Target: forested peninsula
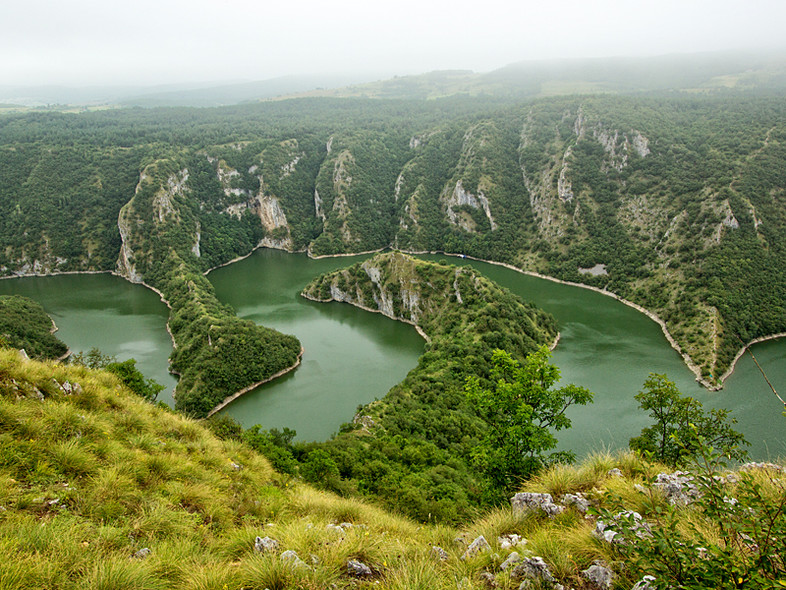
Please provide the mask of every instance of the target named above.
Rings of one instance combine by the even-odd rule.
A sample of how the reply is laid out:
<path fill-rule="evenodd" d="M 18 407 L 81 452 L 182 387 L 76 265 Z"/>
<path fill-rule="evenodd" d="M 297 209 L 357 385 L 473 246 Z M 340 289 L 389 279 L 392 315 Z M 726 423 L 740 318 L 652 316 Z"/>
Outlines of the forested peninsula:
<path fill-rule="evenodd" d="M 379 254 L 347 268 L 315 278 L 303 291 L 303 296 L 316 301 L 349 303 L 419 327 L 427 340 L 425 351 L 412 371 L 382 399 L 360 408 L 352 424 L 345 425 L 339 435 L 324 443 L 308 445 L 295 451 L 299 459 L 313 462 L 322 455 L 321 467 L 314 482 L 337 492 L 375 496 L 390 507 L 423 520 L 459 521 L 468 517 L 476 506 L 499 500 L 510 490 L 504 486 L 491 487 L 487 475 L 476 469 L 472 456 L 488 427 L 466 398 L 464 388 L 467 378 L 480 377 L 487 384 L 492 377 L 494 350 L 503 349 L 519 362 L 541 349 L 543 355 L 559 334 L 554 317 L 524 301 L 470 268 L 427 262 L 396 252 Z"/>
<path fill-rule="evenodd" d="M 408 251 L 445 251 L 508 264 L 517 268 L 599 288 L 643 307 L 659 317 L 706 384 L 717 387 L 742 343 L 786 331 L 786 262 L 784 254 L 784 141 L 786 110 L 783 99 L 752 93 L 710 93 L 698 95 L 551 97 L 547 99 L 455 96 L 432 100 L 304 98 L 213 109 L 129 109 L 71 114 L 44 111 L 0 117 L 0 273 L 7 276 L 75 271 L 112 271 L 157 288 L 172 308 L 170 326 L 176 346 L 171 366 L 182 378 L 176 396 L 181 409 L 203 415 L 228 395 L 294 364 L 300 347 L 296 339 L 240 321 L 216 299 L 202 273 L 261 246 L 326 255 L 371 251 L 392 247 Z"/>

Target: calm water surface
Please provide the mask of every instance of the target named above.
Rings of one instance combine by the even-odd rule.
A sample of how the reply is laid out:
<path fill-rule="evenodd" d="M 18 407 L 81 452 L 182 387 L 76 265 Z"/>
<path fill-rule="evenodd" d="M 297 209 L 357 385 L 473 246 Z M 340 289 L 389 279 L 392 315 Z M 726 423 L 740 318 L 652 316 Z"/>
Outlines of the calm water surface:
<path fill-rule="evenodd" d="M 172 350 L 171 340 L 166 330 L 168 309 L 156 293 L 140 285 L 132 284 L 122 278 L 107 274 L 90 275 L 65 275 L 46 277 L 30 277 L 0 280 L 0 295 L 16 294 L 26 296 L 41 304 L 59 328 L 56 334 L 73 352 L 88 351 L 95 347 L 119 360 L 136 359 L 138 369 L 167 388 L 159 394 L 159 399 L 172 404 L 172 392 L 177 380 L 168 372 L 168 358 Z"/>
<path fill-rule="evenodd" d="M 278 381 L 261 387 L 234 402 L 225 410 L 247 427 L 258 423 L 267 428 L 295 427 L 301 440 L 324 440 L 353 415 L 358 405 L 380 398 L 415 366 L 424 344 L 412 327 L 341 303 L 312 303 L 298 296 L 303 287 L 316 275 L 349 265 L 365 257 L 310 260 L 304 255 L 261 249 L 248 258 L 208 275 L 220 299 L 233 306 L 240 316 L 297 336 L 306 349 L 301 367 Z M 595 392 L 595 404 L 570 410 L 574 428 L 558 435 L 562 448 L 572 448 L 582 455 L 593 450 L 622 447 L 650 421 L 633 399 L 650 372 L 666 373 L 684 392 L 711 406 L 730 408 L 739 421 L 738 427 L 752 443 L 752 455 L 758 460 L 786 456 L 786 418 L 781 417 L 781 407 L 749 357 L 744 357 L 722 391 L 708 392 L 697 385 L 692 374 L 666 340 L 659 326 L 640 313 L 602 294 L 531 277 L 495 265 L 440 256 L 425 256 L 433 260 L 445 259 L 454 264 L 468 264 L 556 316 L 563 337 L 552 358 L 562 371 L 562 382 L 583 385 Z M 163 398 L 171 403 L 172 377 L 166 372 L 171 343 L 165 329 L 167 308 L 152 291 L 109 275 L 81 275 L 0 281 L 0 294 L 20 293 L 39 301 L 58 323 L 60 337 L 74 350 L 87 350 L 94 345 L 121 359 L 135 357 L 141 370 L 169 387 Z M 752 349 L 778 391 L 786 390 L 786 340 L 758 344 Z"/>
<path fill-rule="evenodd" d="M 297 336 L 305 350 L 301 366 L 295 371 L 240 398 L 224 410 L 247 427 L 258 423 L 267 428 L 288 426 L 295 429 L 302 440 L 326 440 L 343 423 L 351 420 L 358 406 L 382 397 L 414 367 L 424 348 L 424 342 L 412 326 L 344 304 L 310 302 L 299 295 L 309 281 L 320 274 L 350 265 L 367 257 L 336 258 L 313 260 L 302 254 L 287 254 L 279 251 L 262 249 L 247 259 L 208 274 L 220 300 L 233 306 L 239 316 Z"/>

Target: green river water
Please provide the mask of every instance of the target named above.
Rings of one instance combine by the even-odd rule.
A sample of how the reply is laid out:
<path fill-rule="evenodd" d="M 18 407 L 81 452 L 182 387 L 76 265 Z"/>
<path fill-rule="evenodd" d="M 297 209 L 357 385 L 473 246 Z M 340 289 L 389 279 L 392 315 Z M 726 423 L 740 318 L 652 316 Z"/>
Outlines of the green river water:
<path fill-rule="evenodd" d="M 325 440 L 353 415 L 357 406 L 381 397 L 415 365 L 424 345 L 413 327 L 341 303 L 319 304 L 300 298 L 299 291 L 316 275 L 352 264 L 364 257 L 313 260 L 304 255 L 261 249 L 246 259 L 208 274 L 221 300 L 232 305 L 240 316 L 297 336 L 306 349 L 301 368 L 240 398 L 224 410 L 247 427 L 258 423 L 266 428 L 287 426 L 296 429 L 300 440 Z M 595 392 L 595 404 L 572 410 L 573 429 L 559 434 L 562 448 L 572 448 L 580 455 L 599 449 L 623 447 L 649 420 L 632 399 L 650 372 L 666 373 L 682 390 L 708 405 L 729 408 L 751 444 L 751 456 L 759 461 L 786 455 L 786 420 L 776 399 L 748 355 L 743 358 L 721 392 L 709 392 L 699 387 L 677 353 L 670 347 L 658 325 L 636 310 L 600 293 L 524 275 L 499 266 L 436 255 L 423 258 L 472 265 L 497 282 L 556 316 L 562 336 L 552 360 L 561 368 L 563 381 L 583 385 Z M 40 302 L 60 327 L 58 335 L 75 351 L 96 347 L 121 359 L 135 357 L 142 372 L 168 386 L 160 398 L 170 403 L 174 380 L 166 371 L 171 342 L 165 328 L 168 310 L 155 293 L 111 275 L 68 275 L 0 281 L 0 294 L 23 294 Z M 754 345 L 754 353 L 778 391 L 786 387 L 786 339 Z"/>

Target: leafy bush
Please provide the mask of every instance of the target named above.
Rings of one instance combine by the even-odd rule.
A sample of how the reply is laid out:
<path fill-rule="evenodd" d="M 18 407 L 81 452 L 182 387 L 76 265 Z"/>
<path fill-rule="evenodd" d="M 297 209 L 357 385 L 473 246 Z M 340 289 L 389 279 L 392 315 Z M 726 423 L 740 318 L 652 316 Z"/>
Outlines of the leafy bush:
<path fill-rule="evenodd" d="M 630 439 L 630 446 L 633 450 L 650 454 L 660 461 L 673 465 L 692 460 L 702 440 L 718 449 L 725 455 L 736 460 L 743 460 L 747 454 L 739 445 L 749 445 L 742 434 L 732 429 L 737 420 L 729 417 L 729 411 L 724 409 L 713 409 L 705 411 L 701 403 L 693 398 L 683 396 L 674 383 L 665 376 L 651 373 L 644 385 L 644 389 L 635 396 L 643 410 L 647 410 L 656 421 L 654 425 L 643 428 L 640 436 Z"/>

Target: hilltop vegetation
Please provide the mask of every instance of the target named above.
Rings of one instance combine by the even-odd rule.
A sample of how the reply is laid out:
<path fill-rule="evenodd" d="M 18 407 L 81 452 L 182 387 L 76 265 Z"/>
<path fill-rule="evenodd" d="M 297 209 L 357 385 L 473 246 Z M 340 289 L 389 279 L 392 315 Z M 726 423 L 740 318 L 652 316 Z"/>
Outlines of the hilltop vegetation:
<path fill-rule="evenodd" d="M 0 341 L 2 345 L 24 350 L 30 358 L 41 360 L 61 358 L 68 350 L 67 346 L 54 335 L 55 326 L 52 320 L 46 313 L 40 304 L 28 298 L 20 296 L 0 296 Z"/>
<path fill-rule="evenodd" d="M 302 99 L 219 109 L 124 110 L 76 114 L 38 113 L 0 118 L 0 270 L 3 274 L 117 269 L 125 276 L 157 286 L 168 300 L 183 292 L 192 298 L 187 310 L 174 311 L 188 322 L 208 308 L 214 320 L 190 334 L 175 334 L 176 341 L 197 343 L 200 351 L 172 361 L 185 378 L 178 394 L 198 401 L 188 401 L 189 411 L 203 412 L 210 404 L 268 372 L 264 370 L 234 382 L 186 369 L 218 354 L 225 364 L 231 357 L 211 349 L 207 325 L 223 325 L 237 339 L 244 329 L 216 301 L 198 274 L 261 245 L 322 255 L 396 247 L 409 251 L 438 250 L 471 255 L 606 289 L 657 313 L 707 385 L 718 385 L 741 343 L 786 330 L 783 197 L 785 105 L 783 98 L 724 92 L 695 95 L 564 97 L 517 102 L 509 97 L 454 97 L 435 100 Z M 295 341 L 265 332 L 259 342 L 274 340 L 283 348 L 276 369 L 287 367 L 299 348 Z"/>
<path fill-rule="evenodd" d="M 526 484 L 525 492 L 549 492 L 565 509 L 551 517 L 541 510 L 498 508 L 458 528 L 418 524 L 365 504 L 313 490 L 298 479 L 273 471 L 266 460 L 241 441 L 218 439 L 200 423 L 155 406 L 126 390 L 115 376 L 105 372 L 23 360 L 16 350 L 0 349 L 0 544 L 14 557 L 0 562 L 0 587 L 78 590 L 83 588 L 225 590 L 360 588 L 443 590 L 457 587 L 479 590 L 492 581 L 503 590 L 517 589 L 526 577 L 523 559 L 539 557 L 559 584 L 576 588 L 592 588 L 583 572 L 601 559 L 613 569 L 614 587 L 631 588 L 645 573 L 657 576 L 654 587 L 770 588 L 783 578 L 783 503 L 786 496 L 777 464 L 731 473 L 722 470 L 724 484 L 709 478 L 698 483 L 700 490 L 712 489 L 738 501 L 729 505 L 716 495 L 683 508 L 653 478 L 666 468 L 629 455 L 593 457 L 579 467 L 556 466 Z M 579 504 L 569 504 L 565 494 L 581 494 L 606 525 L 601 536 L 627 535 L 636 541 L 627 545 L 610 543 L 595 536 L 597 517 L 586 518 Z M 613 519 L 623 510 L 638 510 L 654 536 L 631 536 Z M 368 575 L 352 575 L 349 560 L 361 560 L 369 569 Z M 255 551 L 256 537 L 275 539 L 278 547 Z M 469 554 L 468 545 L 482 535 L 490 547 Z M 711 509 L 716 499 L 724 510 L 722 525 Z M 684 550 L 667 543 L 677 531 Z M 666 553 L 654 551 L 656 541 L 665 543 Z M 699 543 L 707 559 L 694 559 Z M 749 507 L 764 518 L 752 522 Z"/>
<path fill-rule="evenodd" d="M 484 386 L 492 381 L 494 350 L 505 349 L 518 361 L 553 343 L 558 335 L 554 318 L 493 283 L 473 269 L 426 262 L 396 252 L 378 255 L 359 264 L 315 278 L 302 293 L 313 300 L 348 302 L 417 325 L 429 340 L 417 366 L 383 398 L 360 408 L 354 421 L 342 428 L 343 432 L 325 443 L 298 446 L 285 445 L 305 466 L 319 458 L 321 468 L 310 479 L 317 485 L 345 494 L 358 494 L 376 497 L 388 506 L 418 519 L 455 522 L 466 520 L 475 508 L 499 502 L 510 490 L 510 480 L 503 485 L 479 465 L 472 457 L 489 427 L 469 401 L 463 387 L 468 377 L 477 377 Z M 549 464 L 548 445 L 538 457 L 538 465 Z M 546 367 L 548 354 L 544 352 L 539 362 Z"/>

